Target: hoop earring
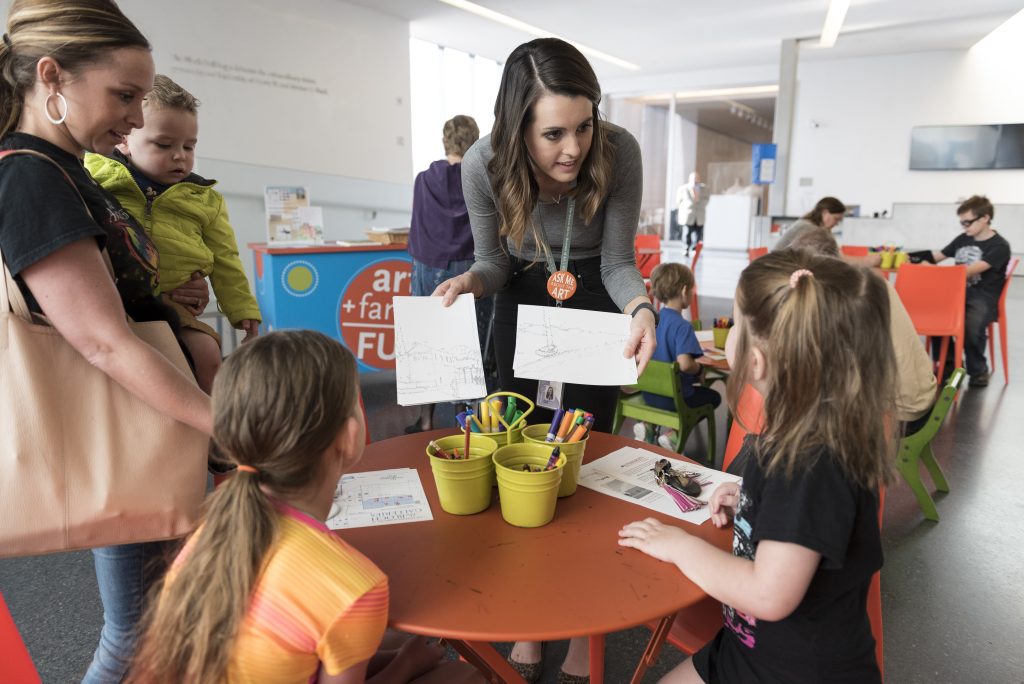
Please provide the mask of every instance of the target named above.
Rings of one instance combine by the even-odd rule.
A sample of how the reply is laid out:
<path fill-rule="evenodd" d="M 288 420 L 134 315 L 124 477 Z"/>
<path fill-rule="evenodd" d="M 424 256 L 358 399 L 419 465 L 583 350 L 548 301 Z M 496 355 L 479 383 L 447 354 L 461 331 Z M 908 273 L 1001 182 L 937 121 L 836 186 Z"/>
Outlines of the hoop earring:
<path fill-rule="evenodd" d="M 58 93 L 50 93 L 44 102 L 44 114 L 49 122 L 54 125 L 59 125 L 65 122 L 68 112 L 68 103 L 62 93 L 56 92 Z M 48 107 L 50 99 L 55 96 L 58 98 L 59 103 L 63 105 L 63 113 L 58 119 L 54 119 L 51 115 Z"/>

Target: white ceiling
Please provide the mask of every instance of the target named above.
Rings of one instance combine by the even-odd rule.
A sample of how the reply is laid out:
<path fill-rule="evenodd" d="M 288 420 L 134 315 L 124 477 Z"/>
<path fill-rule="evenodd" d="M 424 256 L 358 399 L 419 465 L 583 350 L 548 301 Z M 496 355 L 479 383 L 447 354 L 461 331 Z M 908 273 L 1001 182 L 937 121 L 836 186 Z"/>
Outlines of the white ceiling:
<path fill-rule="evenodd" d="M 828 0 L 728 0 L 715 3 L 692 0 L 478 0 L 478 4 L 641 66 L 638 73 L 591 58 L 600 79 L 621 82 L 632 77 L 742 67 L 772 67 L 777 65 L 780 41 L 790 38 L 815 39 L 801 46 L 801 59 L 824 59 L 968 47 L 1024 7 L 1020 0 L 853 0 L 835 49 L 825 50 L 814 47 L 828 7 Z M 411 36 L 501 61 L 519 44 L 534 37 L 432 0 L 347 0 L 410 21 Z"/>

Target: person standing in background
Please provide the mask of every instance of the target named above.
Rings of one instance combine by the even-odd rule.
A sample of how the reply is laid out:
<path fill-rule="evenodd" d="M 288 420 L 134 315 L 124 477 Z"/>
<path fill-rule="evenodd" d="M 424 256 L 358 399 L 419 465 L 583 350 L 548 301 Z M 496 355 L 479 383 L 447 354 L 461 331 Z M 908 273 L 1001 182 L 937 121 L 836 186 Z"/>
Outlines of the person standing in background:
<path fill-rule="evenodd" d="M 677 192 L 678 220 L 686 226 L 686 255 L 689 256 L 691 249 L 703 240 L 703 231 L 708 197 L 707 186 L 701 182 L 699 173 L 695 171 L 690 174 L 688 182 L 680 187 Z"/>
<path fill-rule="evenodd" d="M 473 263 L 474 244 L 467 210 L 463 194 L 461 172 L 463 155 L 480 138 L 479 129 L 473 117 L 458 115 L 444 123 L 443 141 L 446 158 L 433 163 L 415 178 L 412 215 L 408 246 L 409 253 L 413 260 L 411 291 L 412 296 L 430 296 L 439 284 L 468 271 Z M 475 300 L 480 343 L 484 343 L 492 312 L 492 297 Z M 420 414 L 416 422 L 404 429 L 407 434 L 433 429 L 434 403 L 420 406 Z"/>

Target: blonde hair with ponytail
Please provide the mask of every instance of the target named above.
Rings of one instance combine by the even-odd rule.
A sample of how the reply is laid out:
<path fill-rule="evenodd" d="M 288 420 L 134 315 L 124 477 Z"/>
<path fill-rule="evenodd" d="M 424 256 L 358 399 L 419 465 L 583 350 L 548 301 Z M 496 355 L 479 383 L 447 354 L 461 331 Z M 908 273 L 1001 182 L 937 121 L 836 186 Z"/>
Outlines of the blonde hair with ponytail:
<path fill-rule="evenodd" d="M 342 429 L 347 419 L 358 414 L 357 369 L 351 353 L 337 342 L 315 331 L 278 331 L 245 344 L 228 357 L 213 383 L 214 443 L 224 459 L 254 472 L 239 472 L 227 479 L 210 497 L 197 538 L 147 617 L 130 681 L 151 683 L 208 682 L 222 681 L 229 666 L 233 644 L 245 616 L 268 552 L 278 533 L 278 514 L 262 487 L 284 494 L 304 492 L 321 481 L 323 456 Z"/>
<path fill-rule="evenodd" d="M 752 351 L 756 346 L 766 358 L 764 405 L 765 425 L 758 439 L 757 453 L 767 471 L 780 470 L 790 477 L 794 471 L 807 465 L 804 459 L 821 448 L 829 450 L 849 479 L 873 491 L 889 480 L 895 453 L 895 402 L 896 368 L 890 333 L 889 301 L 885 283 L 866 268 L 858 268 L 839 259 L 811 254 L 807 251 L 790 249 L 768 254 L 744 269 L 736 293 L 736 305 L 742 318 L 736 349 L 736 361 L 726 390 L 734 416 L 743 386 L 750 380 Z"/>

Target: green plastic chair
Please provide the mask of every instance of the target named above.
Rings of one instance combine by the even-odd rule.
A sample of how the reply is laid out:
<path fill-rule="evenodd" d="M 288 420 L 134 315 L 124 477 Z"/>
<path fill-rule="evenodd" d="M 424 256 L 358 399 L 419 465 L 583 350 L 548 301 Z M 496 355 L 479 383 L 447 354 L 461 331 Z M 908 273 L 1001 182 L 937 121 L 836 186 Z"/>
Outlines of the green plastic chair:
<path fill-rule="evenodd" d="M 925 517 L 938 523 L 939 516 L 933 499 L 922 481 L 919 464 L 923 463 L 930 475 L 937 491 L 950 492 L 948 483 L 939 465 L 936 461 L 931 446 L 931 442 L 947 416 L 966 374 L 964 368 L 956 368 L 943 388 L 924 426 L 914 433 L 903 437 L 900 441 L 897 466 L 901 474 L 914 493 Z"/>
<path fill-rule="evenodd" d="M 613 421 L 612 433 L 617 434 L 621 428 L 625 418 L 629 418 L 676 430 L 675 452 L 681 453 L 689 434 L 701 420 L 707 420 L 708 441 L 707 461 L 710 466 L 714 464 L 716 448 L 716 433 L 714 409 L 710 404 L 691 409 L 683 400 L 679 384 L 678 363 L 651 360 L 633 388 L 641 391 L 635 394 L 621 393 L 617 404 Z M 647 405 L 641 392 L 672 398 L 676 410 L 665 410 Z"/>

